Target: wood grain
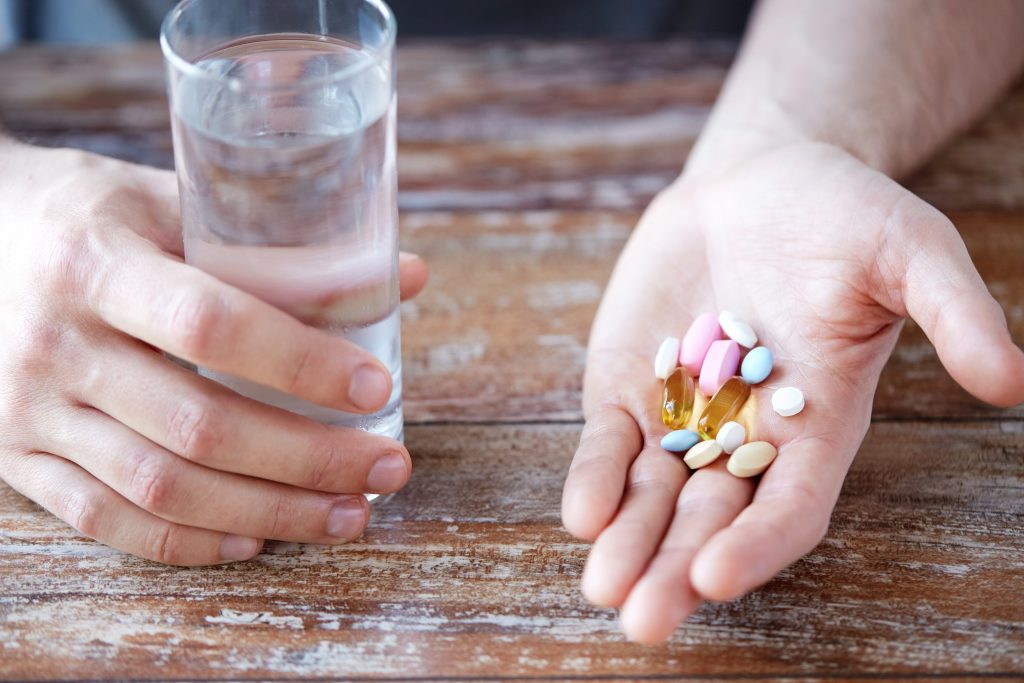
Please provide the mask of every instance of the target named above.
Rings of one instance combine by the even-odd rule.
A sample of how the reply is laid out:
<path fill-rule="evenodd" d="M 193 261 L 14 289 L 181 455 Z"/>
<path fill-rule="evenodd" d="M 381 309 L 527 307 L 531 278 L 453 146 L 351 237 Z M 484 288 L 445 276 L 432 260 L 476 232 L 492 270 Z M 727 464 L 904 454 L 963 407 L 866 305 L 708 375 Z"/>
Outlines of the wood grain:
<path fill-rule="evenodd" d="M 433 282 L 423 296 L 405 309 L 409 421 L 579 420 L 580 385 L 588 327 L 615 257 L 649 199 L 676 175 L 714 100 L 733 51 L 725 44 L 599 45 L 513 43 L 493 45 L 413 45 L 400 51 L 400 170 L 403 247 L 424 254 L 433 267 Z M 147 163 L 170 166 L 171 152 L 159 50 L 150 44 L 130 48 L 58 52 L 26 48 L 0 58 L 0 122 L 43 144 L 68 144 Z M 993 293 L 1003 303 L 1015 338 L 1024 341 L 1024 286 L 1015 269 L 1024 259 L 1024 165 L 1007 149 L 1024 149 L 1024 89 L 1020 89 L 910 181 L 910 187 L 952 214 Z M 1002 416 L 968 396 L 949 379 L 920 331 L 910 324 L 881 381 L 874 411 L 879 418 Z M 528 347 L 545 349 L 543 354 L 522 354 Z"/>
<path fill-rule="evenodd" d="M 423 294 L 403 308 L 405 361 L 410 380 L 406 393 L 409 421 L 462 421 L 579 420 L 582 372 L 590 323 L 616 257 L 640 214 L 634 212 L 568 211 L 414 212 L 403 217 L 403 245 L 424 255 L 432 266 L 433 280 Z M 876 419 L 979 417 L 987 419 L 1024 416 L 1024 405 L 1008 411 L 989 407 L 967 394 L 949 377 L 921 329 L 910 321 L 880 380 L 874 407 Z M 1019 265 L 1024 263 L 1024 213 L 956 212 L 951 214 L 992 293 L 1002 302 L 1013 337 L 1024 342 L 1024 282 Z M 685 320 L 665 330 L 665 334 L 685 332 Z"/>
<path fill-rule="evenodd" d="M 730 44 L 659 43 L 655 44 L 452 43 L 446 46 L 430 44 L 404 46 L 399 54 L 401 203 L 404 210 L 531 209 L 642 209 L 678 172 L 717 95 L 734 51 Z M 42 144 L 71 145 L 169 168 L 172 161 L 161 57 L 155 44 L 101 50 L 23 49 L 0 56 L 0 123 Z M 1015 210 L 1024 205 L 1024 167 L 1010 150 L 1024 149 L 1024 89 L 1018 88 L 978 125 L 950 145 L 933 163 L 909 180 L 909 187 L 943 210 Z"/>
<path fill-rule="evenodd" d="M 0 492 L 0 549 L 2 674 L 31 678 L 241 678 L 378 676 L 473 677 L 712 675 L 940 674 L 1024 671 L 1024 539 L 1018 531 L 1024 520 L 1024 424 L 1008 422 L 875 424 L 847 480 L 828 538 L 816 551 L 758 592 L 733 604 L 707 605 L 663 648 L 627 644 L 617 632 L 614 612 L 587 606 L 576 588 L 587 549 L 560 530 L 557 511 L 560 487 L 580 429 L 577 425 L 423 426 L 410 429 L 409 443 L 418 467 L 409 488 L 380 506 L 364 540 L 338 548 L 275 544 L 255 562 L 203 570 L 176 570 L 129 558 L 80 537 L 12 492 Z"/>
<path fill-rule="evenodd" d="M 399 51 L 402 244 L 427 256 L 434 279 L 423 295 L 403 308 L 408 439 L 417 467 L 408 489 L 377 507 L 366 538 L 342 548 L 274 544 L 253 563 L 199 570 L 166 568 L 123 555 L 84 538 L 0 483 L 0 680 L 528 679 L 533 680 L 870 680 L 941 676 L 946 680 L 1024 679 L 1024 409 L 1000 411 L 980 405 L 949 380 L 919 328 L 909 323 L 880 381 L 873 426 L 845 484 L 829 535 L 816 551 L 756 593 L 729 605 L 706 605 L 663 647 L 639 647 L 623 641 L 613 612 L 589 607 L 577 590 L 587 548 L 560 529 L 559 491 L 580 430 L 580 381 L 590 320 L 615 258 L 648 200 L 676 175 L 719 90 L 734 47 L 722 44 L 408 44 Z M 42 145 L 71 145 L 168 168 L 171 154 L 160 54 L 154 45 L 86 51 L 23 49 L 0 56 L 0 122 Z M 1018 88 L 986 118 L 906 183 L 953 218 L 1018 340 L 1024 340 L 1024 89 Z"/>

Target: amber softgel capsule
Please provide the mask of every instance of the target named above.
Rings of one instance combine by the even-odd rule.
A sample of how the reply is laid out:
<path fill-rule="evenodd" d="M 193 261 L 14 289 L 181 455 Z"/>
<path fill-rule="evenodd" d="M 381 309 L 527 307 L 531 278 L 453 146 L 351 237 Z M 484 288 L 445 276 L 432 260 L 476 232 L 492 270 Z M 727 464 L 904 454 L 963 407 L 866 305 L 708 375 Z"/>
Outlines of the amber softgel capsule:
<path fill-rule="evenodd" d="M 730 377 L 721 387 L 708 402 L 698 419 L 697 428 L 698 433 L 705 439 L 715 439 L 720 428 L 734 418 L 739 412 L 750 396 L 751 390 L 750 386 L 739 377 Z"/>
<path fill-rule="evenodd" d="M 693 378 L 682 368 L 676 368 L 668 377 L 664 384 L 662 402 L 662 418 L 664 425 L 674 430 L 685 428 L 692 415 L 695 397 L 695 386 Z"/>

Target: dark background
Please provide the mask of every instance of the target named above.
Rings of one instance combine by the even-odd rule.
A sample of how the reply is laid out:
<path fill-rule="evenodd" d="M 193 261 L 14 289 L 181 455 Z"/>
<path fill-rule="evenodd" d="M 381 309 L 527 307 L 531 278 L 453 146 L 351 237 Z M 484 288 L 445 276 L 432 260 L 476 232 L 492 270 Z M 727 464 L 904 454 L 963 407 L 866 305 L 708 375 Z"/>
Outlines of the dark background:
<path fill-rule="evenodd" d="M 421 37 L 498 37 L 646 39 L 676 36 L 719 38 L 736 38 L 741 34 L 753 0 L 390 0 L 398 21 L 400 38 Z M 175 0 L 0 0 L 0 42 L 103 43 L 157 37 L 162 17 L 175 5 Z"/>

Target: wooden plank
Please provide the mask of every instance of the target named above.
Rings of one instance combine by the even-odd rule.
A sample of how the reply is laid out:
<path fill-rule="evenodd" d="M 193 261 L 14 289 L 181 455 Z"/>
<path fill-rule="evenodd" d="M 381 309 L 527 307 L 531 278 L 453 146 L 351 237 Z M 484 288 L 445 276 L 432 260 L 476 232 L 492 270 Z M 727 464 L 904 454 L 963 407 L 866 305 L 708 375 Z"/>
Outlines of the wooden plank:
<path fill-rule="evenodd" d="M 733 604 L 704 606 L 666 647 L 628 645 L 617 632 L 614 613 L 585 605 L 576 588 L 587 548 L 560 530 L 557 509 L 564 472 L 578 436 L 578 425 L 414 427 L 408 437 L 418 467 L 409 488 L 376 508 L 374 526 L 363 541 L 339 549 L 276 543 L 254 563 L 202 570 L 172 569 L 129 558 L 80 537 L 9 490 L 0 491 L 0 678 L 132 678 L 452 677 L 659 676 L 832 676 L 1024 672 L 1024 610 L 1017 598 L 1024 589 L 1024 473 L 1024 422 L 875 424 L 849 476 L 828 537 L 816 551 L 758 592 Z"/>
<path fill-rule="evenodd" d="M 587 209 L 642 209 L 654 194 L 676 176 L 715 99 L 734 51 L 730 44 L 679 42 L 649 44 L 545 43 L 453 43 L 446 48 L 435 44 L 405 46 L 399 52 L 401 205 L 404 210 Z M 0 56 L 0 122 L 42 144 L 76 146 L 168 168 L 172 162 L 160 53 L 155 43 L 124 48 L 84 49 L 18 49 Z M 911 180 L 910 187 L 944 210 L 1004 210 L 1024 207 L 1024 170 L 1009 149 L 1024 149 L 1024 86 Z"/>

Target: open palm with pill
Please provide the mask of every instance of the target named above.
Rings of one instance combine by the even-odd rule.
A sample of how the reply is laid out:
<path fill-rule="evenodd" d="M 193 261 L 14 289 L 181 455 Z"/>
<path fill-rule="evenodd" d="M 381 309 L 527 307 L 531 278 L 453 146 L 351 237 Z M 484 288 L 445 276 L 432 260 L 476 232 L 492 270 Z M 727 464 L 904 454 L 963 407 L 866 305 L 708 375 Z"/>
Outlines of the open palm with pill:
<path fill-rule="evenodd" d="M 906 316 L 922 326 L 952 377 L 977 398 L 1003 407 L 1024 401 L 1024 355 L 1011 339 L 1001 308 L 989 294 L 953 225 L 938 211 L 838 147 L 816 143 L 799 143 L 771 148 L 716 173 L 682 178 L 655 199 L 641 220 L 616 266 L 592 330 L 584 387 L 585 427 L 565 485 L 562 516 L 569 532 L 594 543 L 581 580 L 585 596 L 596 605 L 620 608 L 623 628 L 631 638 L 644 641 L 663 640 L 705 600 L 731 600 L 764 583 L 812 549 L 824 536 L 845 476 L 867 430 L 876 385 Z M 682 336 L 697 315 L 725 310 L 747 321 L 776 359 L 771 374 L 753 389 L 744 414 L 749 440 L 765 440 L 778 447 L 778 456 L 760 478 L 739 478 L 727 472 L 725 454 L 707 467 L 691 471 L 680 456 L 662 448 L 661 381 L 655 377 L 654 358 L 663 338 Z M 807 407 L 796 416 L 782 417 L 771 408 L 772 392 L 787 385 L 801 389 Z"/>

